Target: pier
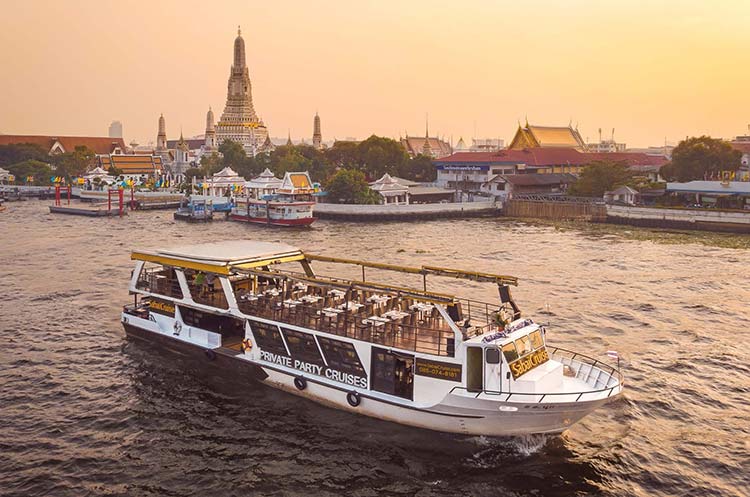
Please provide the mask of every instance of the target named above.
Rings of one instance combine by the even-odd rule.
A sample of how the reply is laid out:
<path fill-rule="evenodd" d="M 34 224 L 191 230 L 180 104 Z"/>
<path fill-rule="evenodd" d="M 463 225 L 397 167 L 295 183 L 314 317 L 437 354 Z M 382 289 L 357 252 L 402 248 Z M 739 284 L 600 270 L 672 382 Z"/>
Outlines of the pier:
<path fill-rule="evenodd" d="M 50 213 L 74 215 L 93 217 L 120 216 L 127 214 L 126 212 L 118 207 L 108 207 L 104 205 L 82 205 L 63 205 L 57 206 L 55 205 L 49 206 Z"/>
<path fill-rule="evenodd" d="M 315 216 L 322 219 L 332 219 L 358 221 L 411 220 L 425 220 L 449 218 L 461 218 L 498 216 L 501 211 L 502 205 L 493 201 L 482 201 L 478 202 L 454 203 L 391 205 L 372 205 L 334 204 L 320 203 L 315 205 L 314 212 Z"/>

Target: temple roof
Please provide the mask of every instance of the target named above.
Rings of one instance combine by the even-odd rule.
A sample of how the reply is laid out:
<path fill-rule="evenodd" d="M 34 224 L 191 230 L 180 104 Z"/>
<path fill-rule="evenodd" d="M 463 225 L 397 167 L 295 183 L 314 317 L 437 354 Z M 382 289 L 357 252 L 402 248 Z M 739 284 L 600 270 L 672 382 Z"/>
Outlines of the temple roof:
<path fill-rule="evenodd" d="M 570 126 L 565 127 L 543 126 L 530 125 L 527 123 L 525 127 L 520 126 L 507 149 L 518 150 L 526 148 L 537 147 L 545 148 L 550 147 L 559 147 L 572 148 L 582 152 L 586 151 L 587 148 L 579 132 Z"/>

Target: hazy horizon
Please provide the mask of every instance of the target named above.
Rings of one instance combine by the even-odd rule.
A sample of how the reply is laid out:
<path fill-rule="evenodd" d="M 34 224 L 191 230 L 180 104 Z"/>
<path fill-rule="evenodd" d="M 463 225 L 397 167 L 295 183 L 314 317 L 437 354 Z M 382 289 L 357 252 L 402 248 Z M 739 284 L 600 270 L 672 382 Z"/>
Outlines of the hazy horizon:
<path fill-rule="evenodd" d="M 218 120 L 224 107 L 233 43 L 238 25 L 242 26 L 256 109 L 274 137 L 311 138 L 314 112 L 320 112 L 324 140 L 348 137 L 424 135 L 427 112 L 431 134 L 469 141 L 471 137 L 511 139 L 519 121 L 545 125 L 577 125 L 584 139 L 598 140 L 598 127 L 607 138 L 615 127 L 615 138 L 632 146 L 659 145 L 702 133 L 725 138 L 748 133 L 746 53 L 750 36 L 745 24 L 750 15 L 750 2 L 726 1 L 707 4 L 698 1 L 616 2 L 471 2 L 467 5 L 438 1 L 345 3 L 336 1 L 306 2 L 279 1 L 272 5 L 242 1 L 101 3 L 92 1 L 59 2 L 35 1 L 4 4 L 0 27 L 0 62 L 3 68 L 0 134 L 106 135 L 111 120 L 123 122 L 125 141 L 154 142 L 159 114 L 164 113 L 169 138 L 202 134 L 209 104 Z"/>

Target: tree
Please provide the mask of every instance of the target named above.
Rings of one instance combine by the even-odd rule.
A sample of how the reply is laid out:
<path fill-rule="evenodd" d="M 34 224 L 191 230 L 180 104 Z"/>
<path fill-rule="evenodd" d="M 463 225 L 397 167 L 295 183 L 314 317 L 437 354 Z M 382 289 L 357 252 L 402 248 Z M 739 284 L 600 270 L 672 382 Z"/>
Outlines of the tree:
<path fill-rule="evenodd" d="M 399 176 L 413 181 L 424 182 L 431 182 L 436 180 L 437 173 L 431 157 L 420 154 L 404 163 L 404 164 L 398 173 Z"/>
<path fill-rule="evenodd" d="M 55 156 L 54 160 L 55 164 L 55 171 L 57 175 L 66 177 L 75 176 L 79 176 L 87 170 L 95 157 L 95 153 L 85 146 L 76 146 L 74 151 Z"/>
<path fill-rule="evenodd" d="M 107 172 L 110 176 L 112 176 L 116 178 L 120 178 L 124 173 L 122 169 L 118 168 L 115 166 L 110 166 Z"/>
<path fill-rule="evenodd" d="M 687 139 L 682 141 L 673 149 L 671 162 L 661 167 L 660 174 L 669 181 L 677 181 L 682 182 L 694 180 L 701 180 L 711 177 L 720 178 L 722 171 L 735 171 L 740 167 L 742 153 L 732 148 L 730 144 L 722 140 L 712 138 L 708 136 L 700 136 Z"/>
<path fill-rule="evenodd" d="M 223 155 L 222 160 L 222 166 L 225 167 L 229 166 L 236 170 L 242 167 L 242 165 L 246 159 L 246 154 L 244 148 L 240 143 L 227 139 L 219 146 L 219 152 Z"/>
<path fill-rule="evenodd" d="M 282 176 L 287 172 L 304 171 L 308 171 L 312 165 L 312 161 L 306 158 L 297 151 L 295 147 L 280 147 L 280 149 L 273 152 L 271 155 L 272 170 L 276 176 Z"/>
<path fill-rule="evenodd" d="M 343 167 L 353 167 L 359 164 L 358 143 L 351 141 L 336 141 L 331 148 L 327 149 L 324 153 L 328 162 L 336 166 Z"/>
<path fill-rule="evenodd" d="M 571 186 L 570 193 L 574 195 L 597 197 L 602 197 L 606 191 L 610 191 L 619 186 L 626 185 L 631 182 L 632 173 L 626 163 L 607 160 L 601 160 L 592 162 L 586 165 L 582 171 L 576 183 Z"/>
<path fill-rule="evenodd" d="M 49 184 L 49 179 L 53 174 L 52 170 L 48 164 L 37 160 L 29 159 L 31 160 L 25 160 L 18 163 L 7 166 L 8 171 L 14 175 L 16 179 L 16 182 L 26 182 L 27 177 L 32 176 L 34 184 Z"/>
<path fill-rule="evenodd" d="M 30 160 L 41 162 L 49 162 L 49 157 L 47 151 L 39 145 L 27 143 L 0 145 L 0 167 L 4 167 L 25 161 Z"/>
<path fill-rule="evenodd" d="M 328 198 L 332 203 L 357 204 L 375 204 L 379 202 L 379 195 L 370 188 L 366 180 L 363 172 L 352 169 L 341 169 L 329 179 L 327 186 Z"/>
<path fill-rule="evenodd" d="M 222 160 L 216 152 L 213 152 L 209 155 L 205 155 L 201 156 L 200 161 L 200 169 L 205 176 L 210 176 L 217 172 L 221 169 L 222 165 Z"/>
<path fill-rule="evenodd" d="M 407 152 L 401 144 L 393 139 L 372 135 L 358 145 L 359 165 L 362 170 L 371 178 L 376 179 L 387 173 L 395 176 L 399 170 L 401 170 L 409 159 Z"/>

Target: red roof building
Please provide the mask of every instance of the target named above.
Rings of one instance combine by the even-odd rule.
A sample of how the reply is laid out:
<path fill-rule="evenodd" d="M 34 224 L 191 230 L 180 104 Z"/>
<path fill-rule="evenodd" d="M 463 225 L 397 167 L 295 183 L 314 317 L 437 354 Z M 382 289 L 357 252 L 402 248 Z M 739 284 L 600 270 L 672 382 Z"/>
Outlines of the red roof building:
<path fill-rule="evenodd" d="M 113 154 L 120 154 L 125 153 L 126 148 L 123 138 L 97 137 L 61 136 L 27 135 L 4 135 L 0 134 L 0 145 L 19 144 L 33 144 L 38 145 L 47 150 L 49 155 L 54 155 L 73 152 L 77 146 L 85 146 L 98 155 Z"/>

